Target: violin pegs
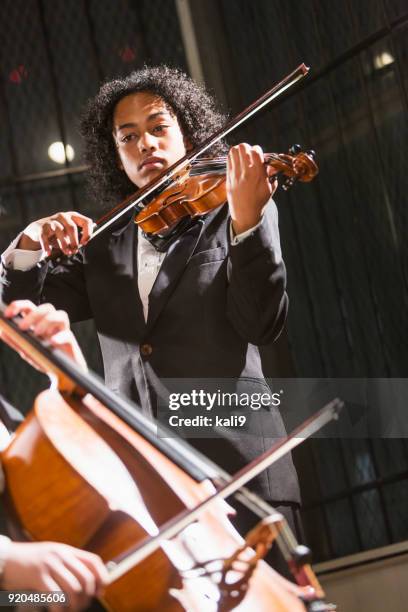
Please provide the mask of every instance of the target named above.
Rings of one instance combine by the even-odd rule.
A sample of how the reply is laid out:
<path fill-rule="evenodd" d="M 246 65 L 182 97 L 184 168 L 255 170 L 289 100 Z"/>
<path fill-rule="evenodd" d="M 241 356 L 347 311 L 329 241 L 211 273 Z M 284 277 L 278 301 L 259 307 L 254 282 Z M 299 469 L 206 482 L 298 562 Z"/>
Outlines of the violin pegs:
<path fill-rule="evenodd" d="M 312 158 L 314 161 L 316 157 L 316 152 L 313 150 L 311 149 L 306 152 L 308 156 Z"/>
<path fill-rule="evenodd" d="M 296 176 L 294 176 L 289 178 L 282 184 L 282 188 L 284 191 L 288 191 L 295 183 L 298 180 Z"/>
<path fill-rule="evenodd" d="M 289 149 L 289 154 L 292 155 L 296 155 L 302 151 L 302 147 L 298 144 L 293 144 Z"/>
<path fill-rule="evenodd" d="M 284 175 L 282 171 L 281 171 L 276 172 L 276 173 L 269 177 L 269 179 L 268 179 L 271 184 L 274 183 L 275 180 L 278 180 L 278 183 L 283 176 L 284 178 Z"/>

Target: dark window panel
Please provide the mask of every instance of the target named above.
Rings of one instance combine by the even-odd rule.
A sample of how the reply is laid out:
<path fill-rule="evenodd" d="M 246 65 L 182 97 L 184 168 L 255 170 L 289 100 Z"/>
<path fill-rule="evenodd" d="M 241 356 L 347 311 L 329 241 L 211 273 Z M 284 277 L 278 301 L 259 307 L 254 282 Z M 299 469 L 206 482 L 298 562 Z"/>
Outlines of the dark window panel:
<path fill-rule="evenodd" d="M 301 511 L 302 520 L 304 527 L 305 537 L 305 541 L 312 551 L 312 559 L 313 563 L 317 563 L 323 561 L 333 558 L 335 550 L 333 551 L 331 539 L 331 534 L 326 530 L 325 525 L 324 508 L 320 507 L 315 508 L 305 509 Z M 350 538 L 348 540 L 350 543 Z"/>
<path fill-rule="evenodd" d="M 350 173 L 350 185 L 357 202 L 364 258 L 368 269 L 370 284 L 369 298 L 372 302 L 376 313 L 377 329 L 372 338 L 372 350 L 380 349 L 384 357 L 384 370 L 376 372 L 377 376 L 393 374 L 398 375 L 398 356 L 401 352 L 401 337 L 398 330 L 403 329 L 401 305 L 405 300 L 405 292 L 401 271 L 401 267 L 395 257 L 395 249 L 387 206 L 389 196 L 388 187 L 385 179 L 378 140 L 378 135 L 372 122 L 370 102 L 370 88 L 360 77 L 358 59 L 341 68 L 336 87 L 341 118 L 342 129 L 345 136 L 348 164 L 354 171 Z M 353 94 L 353 102 L 345 100 L 341 95 L 344 90 Z"/>
<path fill-rule="evenodd" d="M 12 133 L 12 138 L 16 154 L 19 174 L 45 171 L 53 169 L 55 165 L 48 156 L 47 150 L 49 143 L 62 140 L 56 116 L 56 103 L 52 91 L 52 84 L 43 34 L 37 2 L 26 2 L 22 0 L 6 0 L 2 5 L 2 10 L 7 19 L 0 20 L 0 37 L 2 41 L 3 66 L 2 71 Z"/>
<path fill-rule="evenodd" d="M 44 12 L 46 29 L 52 56 L 52 61 L 64 130 L 67 141 L 74 149 L 75 157 L 70 165 L 81 165 L 82 141 L 78 132 L 78 121 L 83 109 L 86 100 L 95 94 L 99 86 L 97 68 L 92 50 L 87 21 L 83 2 L 68 3 L 63 0 L 44 3 Z M 61 167 L 55 164 L 55 168 Z"/>
<path fill-rule="evenodd" d="M 317 443 L 314 439 L 305 441 L 295 449 L 292 454 L 296 468 L 302 473 L 303 477 L 300 483 L 301 487 L 302 504 L 306 507 L 312 504 L 321 498 L 322 494 L 321 495 L 320 481 L 317 474 L 317 464 L 314 460 L 312 446 Z"/>
<path fill-rule="evenodd" d="M 408 518 L 407 514 L 408 494 L 408 483 L 407 479 L 402 481 L 386 485 L 384 488 L 384 495 L 388 512 L 391 519 L 391 528 L 393 541 L 397 542 L 406 540 L 408 537 Z"/>
<path fill-rule="evenodd" d="M 241 93 L 241 105 L 247 105 L 264 90 L 268 89 L 295 66 L 289 66 L 289 60 L 287 52 L 286 35 L 280 20 L 276 18 L 276 5 L 272 2 L 247 2 L 243 0 L 234 1 L 222 0 L 221 4 L 222 16 L 230 46 L 236 61 L 234 75 L 239 85 L 238 89 Z M 256 67 L 254 70 L 254 58 L 256 58 Z"/>
<path fill-rule="evenodd" d="M 357 439 L 352 439 L 348 440 L 343 440 L 344 454 L 348 477 L 351 487 L 354 487 L 371 482 L 376 478 L 376 472 L 370 448 L 367 440 Z"/>
<path fill-rule="evenodd" d="M 143 32 L 146 49 L 146 59 L 147 63 L 152 65 L 161 64 L 166 64 L 180 68 L 182 70 L 187 71 L 187 66 L 183 44 L 174 0 L 134 0 L 131 2 L 132 10 L 138 12 L 143 24 Z"/>
<path fill-rule="evenodd" d="M 358 518 L 359 533 L 362 541 L 362 550 L 376 548 L 390 544 L 391 542 L 388 536 L 379 494 L 377 490 L 373 489 L 353 496 L 353 498 Z"/>
<path fill-rule="evenodd" d="M 404 244 L 406 239 L 407 217 L 406 194 L 408 190 L 408 180 L 405 168 L 406 163 L 405 144 L 408 138 L 408 130 L 406 115 L 408 108 L 407 91 L 400 79 L 401 75 L 400 70 L 401 63 L 400 59 L 403 49 L 408 50 L 408 44 L 406 39 L 401 47 L 402 39 L 393 40 L 389 37 L 381 42 L 368 49 L 364 56 L 365 65 L 369 67 L 367 77 L 373 114 L 373 120 L 379 143 L 379 150 L 387 197 L 384 204 L 388 217 L 388 223 L 390 235 L 390 249 L 396 256 L 395 265 L 403 265 Z M 404 30 L 408 35 L 408 27 Z"/>
<path fill-rule="evenodd" d="M 0 253 L 7 247 L 10 242 L 22 228 L 24 224 L 24 220 L 21 208 L 21 200 L 18 191 L 14 188 L 13 187 L 0 189 Z"/>
<path fill-rule="evenodd" d="M 355 40 L 359 41 L 368 37 L 382 28 L 384 24 L 384 4 L 383 0 L 370 0 L 368 4 L 366 0 L 346 0 L 344 4 L 351 18 Z"/>
<path fill-rule="evenodd" d="M 386 12 L 388 19 L 392 20 L 398 18 L 405 16 L 408 18 L 408 13 L 406 0 L 383 0 L 384 11 Z"/>
<path fill-rule="evenodd" d="M 351 503 L 349 499 L 344 499 L 329 503 L 324 507 L 329 520 L 330 537 L 332 544 L 334 557 L 340 557 L 352 554 L 360 549 L 360 543 L 359 534 L 353 520 L 353 513 Z"/>
<path fill-rule="evenodd" d="M 325 176 L 321 175 L 310 184 L 297 184 L 289 193 L 289 206 L 298 237 L 297 248 L 297 260 L 301 259 L 311 295 L 320 297 L 313 301 L 313 309 L 316 322 L 316 335 L 319 335 L 319 345 L 323 354 L 325 369 L 322 374 L 350 375 L 350 351 L 341 308 L 333 259 L 330 255 L 330 236 L 327 225 L 328 217 L 320 186 Z M 293 118 L 291 123 L 284 121 L 280 133 L 280 140 L 284 136 L 289 144 L 300 143 L 306 149 L 315 147 L 315 132 L 309 129 L 307 121 L 308 112 L 302 95 L 279 106 L 279 115 L 287 118 L 289 107 L 294 108 L 288 115 Z M 282 222 L 282 239 L 284 252 L 289 241 L 293 240 L 293 230 L 287 227 Z M 299 312 L 300 302 L 293 298 L 290 318 L 300 321 Z M 301 370 L 298 375 L 319 376 L 318 370 L 305 372 Z M 288 261 L 288 277 L 290 278 L 294 267 Z M 307 351 L 311 348 L 309 343 L 303 346 L 303 350 Z M 320 248 L 309 248 L 312 243 Z M 305 354 L 304 360 L 306 364 L 309 357 Z M 294 265 L 300 265 L 295 259 Z M 333 352 L 333 343 L 337 345 Z M 277 119 L 275 125 L 280 126 Z"/>
<path fill-rule="evenodd" d="M 327 233 L 340 289 L 338 308 L 342 308 L 344 318 L 343 322 L 344 330 L 349 335 L 348 340 L 351 345 L 351 354 L 345 355 L 349 360 L 349 364 L 343 363 L 340 368 L 336 367 L 332 373 L 339 376 L 365 375 L 382 370 L 383 364 L 383 356 L 380 350 L 368 350 L 367 346 L 376 330 L 376 320 L 370 296 L 369 273 L 365 260 L 358 211 L 360 203 L 351 188 L 351 175 L 356 169 L 348 163 L 346 130 L 340 121 L 335 102 L 332 83 L 336 78 L 335 74 L 331 78 L 315 83 L 305 91 L 305 102 L 306 114 L 310 131 L 313 136 L 313 146 L 316 150 L 320 173 L 316 180 L 327 221 Z M 334 338 L 332 347 L 337 346 L 337 339 Z M 320 291 L 319 300 L 325 300 Z"/>
<path fill-rule="evenodd" d="M 334 439 L 322 439 L 313 442 L 316 454 L 316 464 L 320 483 L 321 497 L 329 497 L 340 493 L 347 489 L 348 484 L 347 477 L 344 470 L 344 465 L 342 459 L 341 441 Z M 329 455 L 330 455 L 331 461 L 319 460 L 320 456 L 325 457 Z"/>
<path fill-rule="evenodd" d="M 379 472 L 379 476 L 383 478 L 393 476 L 394 474 L 403 473 L 408 470 L 408 439 L 384 439 L 380 438 L 373 440 L 373 447 Z"/>
<path fill-rule="evenodd" d="M 118 0 L 114 2 L 107 0 L 91 0 L 89 6 L 89 12 L 93 27 L 97 51 L 105 80 L 106 79 L 124 76 L 133 70 L 141 67 L 146 60 L 146 50 L 141 19 L 139 11 L 133 9 L 133 3 L 128 0 Z"/>
<path fill-rule="evenodd" d="M 40 181 L 24 184 L 22 188 L 22 192 L 28 216 L 30 222 L 43 217 L 62 211 L 72 210 L 72 200 L 67 177 L 61 177 L 56 179 Z"/>
<path fill-rule="evenodd" d="M 0 135 L 0 159 L 2 160 L 1 177 L 13 176 L 17 168 L 14 167 L 15 159 L 15 153 L 13 145 L 11 130 L 9 119 L 9 111 L 5 95 L 4 86 L 4 82 L 0 82 L 0 113 L 2 128 Z"/>
<path fill-rule="evenodd" d="M 332 60 L 337 56 L 345 52 L 354 45 L 359 42 L 355 32 L 353 32 L 351 17 L 346 1 L 334 3 L 329 0 L 320 1 L 316 0 L 313 4 L 317 27 L 320 33 L 322 46 L 324 50 L 326 60 Z"/>

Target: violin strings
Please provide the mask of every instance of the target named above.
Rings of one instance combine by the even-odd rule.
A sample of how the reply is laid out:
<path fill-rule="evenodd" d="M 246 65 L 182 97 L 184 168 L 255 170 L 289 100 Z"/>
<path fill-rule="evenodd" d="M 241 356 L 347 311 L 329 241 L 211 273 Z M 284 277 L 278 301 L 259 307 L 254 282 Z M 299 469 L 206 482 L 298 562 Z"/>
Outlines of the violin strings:
<path fill-rule="evenodd" d="M 207 174 L 225 174 L 226 170 L 226 166 L 227 156 L 218 156 L 220 157 L 208 158 L 203 158 L 197 159 L 191 162 L 191 166 L 190 175 L 192 176 L 204 173 Z M 286 160 L 281 159 L 280 155 L 273 153 L 265 153 L 264 157 L 266 161 L 274 160 L 279 161 L 282 163 L 287 163 Z"/>
<path fill-rule="evenodd" d="M 227 156 L 220 156 L 218 157 L 198 158 L 191 162 L 192 165 L 196 165 L 201 163 L 203 162 L 207 163 L 216 162 L 226 163 Z M 268 159 L 281 159 L 279 155 L 280 154 L 272 153 L 266 153 L 265 152 L 264 157 Z"/>

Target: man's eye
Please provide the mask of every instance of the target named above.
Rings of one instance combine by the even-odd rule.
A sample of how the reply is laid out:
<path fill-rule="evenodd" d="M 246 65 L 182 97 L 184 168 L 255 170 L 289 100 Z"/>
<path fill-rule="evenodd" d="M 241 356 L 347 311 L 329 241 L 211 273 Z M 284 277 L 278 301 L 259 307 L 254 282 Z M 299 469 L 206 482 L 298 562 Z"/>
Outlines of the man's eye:
<path fill-rule="evenodd" d="M 158 125 L 153 128 L 153 132 L 158 133 L 160 133 L 164 131 L 167 126 L 165 125 Z"/>
<path fill-rule="evenodd" d="M 124 143 L 130 142 L 132 140 L 136 137 L 136 135 L 131 133 L 126 135 L 121 138 L 121 142 Z"/>

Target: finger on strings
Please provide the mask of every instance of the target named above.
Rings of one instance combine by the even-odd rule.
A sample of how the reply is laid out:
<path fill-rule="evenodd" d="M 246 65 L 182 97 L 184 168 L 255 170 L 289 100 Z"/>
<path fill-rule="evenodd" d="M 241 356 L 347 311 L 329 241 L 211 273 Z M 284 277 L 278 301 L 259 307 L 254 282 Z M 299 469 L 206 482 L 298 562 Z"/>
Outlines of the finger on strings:
<path fill-rule="evenodd" d="M 264 154 L 263 150 L 260 145 L 254 145 L 252 148 L 252 153 L 253 161 L 264 164 Z"/>
<path fill-rule="evenodd" d="M 37 307 L 32 301 L 28 300 L 15 300 L 7 305 L 5 309 L 4 314 L 7 318 L 11 318 L 20 315 L 24 316 L 33 311 Z"/>
<path fill-rule="evenodd" d="M 46 315 L 56 310 L 52 304 L 46 303 L 48 304 L 42 304 L 31 311 L 25 315 L 22 319 L 18 321 L 18 326 L 23 330 L 27 330 L 32 328 Z"/>
<path fill-rule="evenodd" d="M 64 330 L 68 330 L 70 326 L 68 316 L 65 311 L 59 310 L 55 310 L 48 313 L 44 313 L 43 317 L 39 318 L 33 327 L 34 334 L 44 339 L 49 339 L 56 333 Z"/>

